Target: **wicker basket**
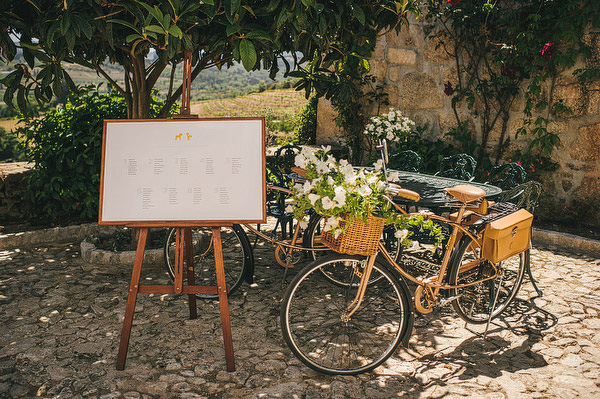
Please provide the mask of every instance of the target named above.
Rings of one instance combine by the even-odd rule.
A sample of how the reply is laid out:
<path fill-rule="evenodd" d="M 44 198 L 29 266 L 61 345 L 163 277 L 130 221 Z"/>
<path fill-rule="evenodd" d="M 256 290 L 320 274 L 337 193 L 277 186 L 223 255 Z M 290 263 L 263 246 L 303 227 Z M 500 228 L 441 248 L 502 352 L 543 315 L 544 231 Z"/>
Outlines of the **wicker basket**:
<path fill-rule="evenodd" d="M 326 246 L 337 252 L 352 255 L 361 255 L 366 256 L 375 254 L 377 251 L 377 247 L 385 225 L 386 219 L 372 216 L 368 216 L 366 225 L 362 218 L 353 217 L 344 219 L 340 223 L 341 227 L 346 227 L 344 232 L 336 238 L 329 231 L 322 234 L 321 239 L 322 243 Z"/>

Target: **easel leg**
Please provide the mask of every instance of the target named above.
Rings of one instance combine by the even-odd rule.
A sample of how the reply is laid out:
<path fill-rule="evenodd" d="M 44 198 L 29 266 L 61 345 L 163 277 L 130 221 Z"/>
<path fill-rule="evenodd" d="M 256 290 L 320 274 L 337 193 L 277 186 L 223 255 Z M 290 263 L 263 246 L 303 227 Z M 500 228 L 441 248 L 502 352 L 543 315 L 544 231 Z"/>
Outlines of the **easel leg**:
<path fill-rule="evenodd" d="M 124 370 L 128 348 L 128 346 L 135 309 L 136 300 L 139 289 L 139 284 L 147 237 L 148 233 L 148 228 L 141 228 L 138 241 L 135 257 L 131 280 L 129 287 L 128 297 L 126 307 L 124 320 L 123 324 L 119 349 L 116 366 L 117 370 Z"/>
<path fill-rule="evenodd" d="M 233 347 L 230 321 L 227 294 L 227 289 L 224 270 L 221 235 L 220 227 L 213 227 L 212 229 L 215 261 L 218 292 L 222 327 L 225 351 L 227 371 L 235 371 L 235 367 Z"/>
<path fill-rule="evenodd" d="M 187 278 L 188 286 L 195 286 L 194 271 L 194 254 L 191 228 L 184 228 L 184 234 L 185 248 L 187 267 Z M 190 314 L 190 319 L 197 319 L 197 309 L 196 298 L 195 294 L 189 294 L 188 298 Z"/>

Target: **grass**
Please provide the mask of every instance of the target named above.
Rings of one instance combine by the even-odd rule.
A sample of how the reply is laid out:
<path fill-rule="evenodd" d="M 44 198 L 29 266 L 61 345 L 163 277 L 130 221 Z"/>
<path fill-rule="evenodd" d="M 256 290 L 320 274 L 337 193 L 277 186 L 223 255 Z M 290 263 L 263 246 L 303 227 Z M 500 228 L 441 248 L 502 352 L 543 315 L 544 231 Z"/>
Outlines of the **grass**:
<path fill-rule="evenodd" d="M 271 116 L 279 120 L 283 118 L 293 116 L 301 110 L 307 102 L 302 92 L 298 92 L 292 89 L 283 89 L 279 90 L 267 91 L 259 93 L 253 93 L 248 95 L 237 97 L 214 100 L 208 100 L 197 102 L 191 104 L 191 112 L 201 117 L 258 117 L 262 116 L 267 117 Z"/>

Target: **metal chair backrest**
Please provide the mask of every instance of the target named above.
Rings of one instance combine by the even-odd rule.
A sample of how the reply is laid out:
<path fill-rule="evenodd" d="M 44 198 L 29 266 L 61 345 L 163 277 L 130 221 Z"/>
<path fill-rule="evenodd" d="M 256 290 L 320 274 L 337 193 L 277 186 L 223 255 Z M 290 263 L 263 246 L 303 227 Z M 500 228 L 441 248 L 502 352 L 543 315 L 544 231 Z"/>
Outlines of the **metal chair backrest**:
<path fill-rule="evenodd" d="M 509 202 L 515 205 L 519 208 L 523 208 L 532 213 L 534 213 L 535 209 L 539 202 L 539 200 L 542 190 L 542 184 L 536 181 L 528 181 L 513 188 L 502 192 L 497 199 L 500 202 Z"/>
<path fill-rule="evenodd" d="M 527 174 L 522 166 L 513 162 L 511 162 L 506 164 L 493 167 L 489 173 L 488 182 L 489 184 L 497 186 L 505 190 L 511 189 L 525 183 Z"/>
<path fill-rule="evenodd" d="M 415 152 L 411 150 L 406 150 L 390 155 L 389 160 L 389 168 L 394 169 L 411 172 L 419 172 L 421 163 L 421 157 Z"/>
<path fill-rule="evenodd" d="M 448 177 L 468 181 L 472 181 L 474 178 L 475 169 L 477 165 L 476 160 L 471 156 L 464 153 L 449 156 L 442 159 L 439 171 L 435 175 L 437 176 Z"/>

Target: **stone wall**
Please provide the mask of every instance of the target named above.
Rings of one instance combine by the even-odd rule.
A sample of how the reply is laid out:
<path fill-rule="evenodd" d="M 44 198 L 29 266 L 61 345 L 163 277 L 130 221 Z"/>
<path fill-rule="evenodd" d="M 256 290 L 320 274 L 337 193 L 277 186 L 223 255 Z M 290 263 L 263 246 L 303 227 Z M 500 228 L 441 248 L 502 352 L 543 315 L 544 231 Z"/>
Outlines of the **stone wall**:
<path fill-rule="evenodd" d="M 444 83 L 450 82 L 456 85 L 456 68 L 453 60 L 435 40 L 426 39 L 421 25 L 413 20 L 409 26 L 404 26 L 399 34 L 389 33 L 381 38 L 371 61 L 372 73 L 385 84 L 391 106 L 399 109 L 418 124 L 427 126 L 426 134 L 431 138 L 438 138 L 457 125 L 451 105 L 451 97 L 444 95 Z M 550 83 L 544 88 L 546 93 L 551 93 L 553 103 L 560 100 L 573 109 L 573 114 L 564 118 L 555 118 L 550 124 L 549 129 L 560 136 L 561 144 L 551 157 L 560 164 L 558 170 L 545 177 L 545 198 L 551 200 L 557 209 L 564 203 L 570 207 L 575 199 L 596 200 L 595 220 L 600 223 L 600 125 L 600 82 L 596 81 L 583 86 L 572 76 L 572 71 L 585 65 L 582 59 L 578 64 L 558 77 L 552 89 Z M 320 100 L 318 108 L 317 142 L 322 145 L 341 140 L 341 130 L 333 124 L 334 114 L 328 102 Z M 514 138 L 516 130 L 522 124 L 522 101 L 513 107 L 508 124 L 510 137 Z M 600 66 L 600 32 L 587 32 L 586 41 L 595 47 L 595 53 L 586 63 Z M 470 126 L 478 130 L 478 120 L 464 107 L 457 109 L 463 120 L 470 120 Z M 497 129 L 490 134 L 490 146 L 498 143 L 500 131 Z M 530 138 L 525 137 L 512 143 L 513 148 L 526 146 Z"/>
<path fill-rule="evenodd" d="M 14 163 L 0 163 L 0 225 L 11 222 L 18 222 L 26 220 L 25 213 L 28 211 L 25 207 L 26 202 L 23 198 L 25 191 L 25 185 L 24 178 L 31 168 L 31 164 L 24 162 L 16 162 Z"/>

